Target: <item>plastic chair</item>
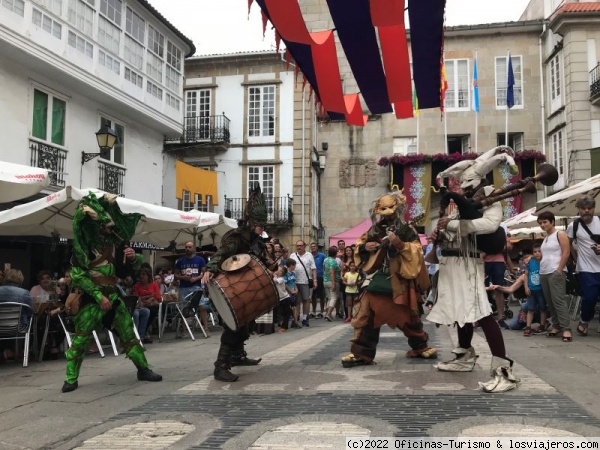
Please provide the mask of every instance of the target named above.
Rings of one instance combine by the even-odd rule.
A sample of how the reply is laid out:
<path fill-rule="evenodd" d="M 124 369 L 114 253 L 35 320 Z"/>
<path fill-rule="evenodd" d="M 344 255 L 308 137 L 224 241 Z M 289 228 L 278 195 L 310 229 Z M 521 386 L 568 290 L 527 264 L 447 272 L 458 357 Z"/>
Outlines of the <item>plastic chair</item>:
<path fill-rule="evenodd" d="M 68 348 L 70 348 L 72 344 L 72 336 L 74 333 L 74 327 L 70 326 L 69 328 L 67 325 L 74 325 L 71 320 L 69 316 L 62 317 L 63 313 L 58 314 L 58 318 L 65 333 L 65 340 L 66 338 Z M 102 358 L 106 357 L 96 331 L 95 329 L 92 333 L 94 339 L 100 355 Z M 114 347 L 112 349 L 116 348 L 113 337 L 112 343 Z"/>
<path fill-rule="evenodd" d="M 33 317 L 33 310 L 29 305 L 13 302 L 0 303 L 0 340 L 15 340 L 15 355 L 18 355 L 18 341 L 24 339 L 24 348 L 23 367 L 27 367 L 28 363 L 30 341 L 33 321 L 31 316 L 28 324 L 22 324 L 21 319 L 26 311 Z"/>
<path fill-rule="evenodd" d="M 194 318 L 196 323 L 200 328 L 205 337 L 208 338 L 208 336 L 197 314 L 198 314 L 199 306 L 203 291 L 194 291 L 187 296 L 184 300 L 186 302 L 182 309 L 177 302 L 167 303 L 165 308 L 164 316 L 162 319 L 162 325 L 159 331 L 159 342 L 160 342 L 164 333 L 164 329 L 168 320 L 169 314 L 171 314 L 171 319 L 175 324 L 175 329 L 178 329 L 180 321 L 182 320 L 192 340 L 196 340 L 186 319 L 190 318 Z M 162 314 L 162 303 L 159 307 L 159 314 Z"/>

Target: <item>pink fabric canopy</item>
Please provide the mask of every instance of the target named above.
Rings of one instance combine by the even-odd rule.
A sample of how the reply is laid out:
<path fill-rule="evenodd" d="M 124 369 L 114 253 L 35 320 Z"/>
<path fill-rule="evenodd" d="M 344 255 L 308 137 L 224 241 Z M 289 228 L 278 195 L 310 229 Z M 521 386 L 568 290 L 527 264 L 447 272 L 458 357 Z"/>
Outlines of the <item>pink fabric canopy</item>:
<path fill-rule="evenodd" d="M 329 246 L 336 246 L 339 240 L 344 240 L 347 246 L 354 245 L 358 239 L 366 232 L 368 231 L 372 223 L 370 219 L 366 219 L 355 226 L 351 228 L 332 236 L 330 236 L 329 241 Z M 419 234 L 419 238 L 422 245 L 425 246 L 427 245 L 427 236 L 424 234 Z"/>

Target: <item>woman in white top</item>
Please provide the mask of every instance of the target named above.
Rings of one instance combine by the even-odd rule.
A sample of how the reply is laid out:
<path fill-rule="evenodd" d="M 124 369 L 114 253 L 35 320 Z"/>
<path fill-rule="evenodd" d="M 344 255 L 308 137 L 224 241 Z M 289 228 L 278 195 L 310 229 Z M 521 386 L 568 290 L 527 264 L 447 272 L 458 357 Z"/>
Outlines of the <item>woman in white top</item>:
<path fill-rule="evenodd" d="M 540 264 L 540 281 L 545 299 L 549 308 L 552 320 L 552 329 L 548 331 L 547 337 L 555 336 L 562 331 L 562 342 L 571 342 L 572 338 L 571 325 L 569 314 L 569 309 L 566 297 L 566 266 L 570 253 L 570 243 L 567 234 L 556 229 L 554 213 L 548 212 L 543 212 L 538 215 L 537 222 L 547 235 L 541 246 L 542 258 Z"/>

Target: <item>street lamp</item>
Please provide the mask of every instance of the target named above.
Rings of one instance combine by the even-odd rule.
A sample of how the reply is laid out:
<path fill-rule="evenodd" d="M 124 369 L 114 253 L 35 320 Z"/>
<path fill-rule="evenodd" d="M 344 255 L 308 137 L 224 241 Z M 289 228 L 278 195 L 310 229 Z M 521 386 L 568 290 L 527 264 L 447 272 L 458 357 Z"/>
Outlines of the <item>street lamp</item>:
<path fill-rule="evenodd" d="M 99 131 L 95 133 L 96 135 L 98 145 L 100 149 L 100 152 L 94 153 L 87 153 L 82 151 L 82 158 L 81 163 L 82 165 L 98 156 L 102 156 L 104 157 L 109 155 L 111 150 L 115 144 L 117 137 L 116 132 L 111 128 L 105 125 L 104 124 Z"/>

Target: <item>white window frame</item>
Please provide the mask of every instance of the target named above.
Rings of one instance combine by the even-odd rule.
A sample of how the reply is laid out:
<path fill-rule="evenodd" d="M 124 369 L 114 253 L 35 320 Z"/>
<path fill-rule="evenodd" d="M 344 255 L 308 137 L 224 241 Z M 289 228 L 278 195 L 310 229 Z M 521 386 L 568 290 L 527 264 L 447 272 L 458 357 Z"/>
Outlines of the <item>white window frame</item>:
<path fill-rule="evenodd" d="M 120 55 L 120 44 L 121 30 L 112 22 L 102 16 L 99 16 L 98 23 L 98 35 L 97 39 L 99 44 L 107 50 L 111 52 L 115 55 Z"/>
<path fill-rule="evenodd" d="M 464 154 L 469 153 L 471 148 L 470 143 L 470 135 L 466 135 L 462 137 L 461 138 L 461 153 Z"/>
<path fill-rule="evenodd" d="M 554 191 L 562 189 L 565 185 L 565 129 L 563 128 L 558 130 L 551 135 L 552 163 L 557 169 L 559 176 L 558 180 L 553 187 Z"/>
<path fill-rule="evenodd" d="M 180 95 L 181 89 L 181 74 L 171 66 L 167 64 L 165 74 L 165 84 L 167 88 L 176 93 Z"/>
<path fill-rule="evenodd" d="M 67 44 L 79 52 L 93 59 L 93 53 L 94 47 L 92 43 L 86 39 L 82 37 L 70 30 L 68 32 L 67 40 Z"/>
<path fill-rule="evenodd" d="M 246 192 L 249 192 L 251 186 L 256 182 L 260 183 L 261 191 L 264 195 L 269 215 L 273 208 L 275 193 L 275 176 L 276 174 L 275 167 L 271 165 L 262 165 L 258 166 L 248 166 L 247 171 L 247 185 Z"/>
<path fill-rule="evenodd" d="M 98 60 L 99 64 L 117 74 L 120 74 L 120 62 L 109 54 L 104 51 L 99 49 L 98 54 Z"/>
<path fill-rule="evenodd" d="M 143 88 L 143 76 L 142 76 L 133 70 L 127 67 L 125 67 L 125 80 L 128 81 L 137 87 L 142 88 Z"/>
<path fill-rule="evenodd" d="M 169 40 L 167 43 L 167 63 L 172 67 L 179 72 L 181 72 L 181 65 L 183 52 L 173 43 Z"/>
<path fill-rule="evenodd" d="M 163 97 L 163 89 L 157 85 L 158 84 L 152 82 L 149 80 L 146 81 L 147 87 L 147 92 L 153 96 L 154 97 L 162 101 Z"/>
<path fill-rule="evenodd" d="M 495 97 L 497 110 L 506 110 L 506 99 L 508 75 L 508 56 L 495 57 Z M 520 55 L 511 55 L 515 84 L 513 88 L 515 103 L 511 109 L 524 109 L 523 67 L 523 57 Z"/>
<path fill-rule="evenodd" d="M 67 140 L 68 113 L 69 105 L 68 98 L 58 93 L 36 84 L 31 84 L 31 91 L 30 137 L 36 140 L 41 141 L 60 148 L 65 148 Z M 46 137 L 44 138 L 38 137 L 33 135 L 33 118 L 35 113 L 34 110 L 34 91 L 36 90 L 48 96 L 46 124 Z M 63 133 L 64 139 L 63 145 L 52 141 L 53 108 L 54 98 L 65 103 L 65 117 Z"/>
<path fill-rule="evenodd" d="M 192 134 L 197 139 L 203 140 L 210 138 L 210 122 L 212 103 L 212 93 L 211 89 L 196 89 L 185 91 L 185 110 L 184 114 L 185 118 L 185 131 Z"/>
<path fill-rule="evenodd" d="M 186 212 L 191 210 L 192 209 L 191 199 L 191 195 L 190 191 L 186 190 L 182 190 L 182 203 L 181 207 L 182 211 Z"/>
<path fill-rule="evenodd" d="M 101 155 L 100 158 L 113 164 L 125 167 L 125 155 L 126 147 L 125 145 L 127 137 L 126 126 L 121 122 L 101 113 L 100 116 L 100 126 L 107 125 L 117 133 L 118 137 L 113 148 L 109 154 L 109 158 L 103 158 Z M 117 161 L 117 151 L 120 151 L 120 156 Z M 120 142 L 121 136 L 125 137 L 121 140 L 124 142 Z"/>
<path fill-rule="evenodd" d="M 445 94 L 445 107 L 447 112 L 458 111 L 470 111 L 470 105 L 471 85 L 469 82 L 470 78 L 469 59 L 450 59 L 444 61 L 448 83 L 448 89 Z"/>
<path fill-rule="evenodd" d="M 166 95 L 166 104 L 172 108 L 178 111 L 180 111 L 181 107 L 181 103 L 179 99 L 171 94 L 167 92 Z"/>
<path fill-rule="evenodd" d="M 144 47 L 138 42 L 134 39 L 128 35 L 125 35 L 124 44 L 124 59 L 128 62 L 138 70 L 142 71 L 144 67 Z"/>
<path fill-rule="evenodd" d="M 54 37 L 60 40 L 62 37 L 62 25 L 58 22 L 43 12 L 34 7 L 32 10 L 32 22 L 34 25 L 50 34 Z"/>
<path fill-rule="evenodd" d="M 163 61 L 152 52 L 148 51 L 146 57 L 146 74 L 155 81 L 161 84 L 163 83 Z"/>
<path fill-rule="evenodd" d="M 0 0 L 2 4 L 3 7 L 22 17 L 24 17 L 24 6 L 25 4 L 23 0 Z"/>
<path fill-rule="evenodd" d="M 120 28 L 122 27 L 122 12 L 123 0 L 100 0 L 100 13 L 109 20 Z"/>
<path fill-rule="evenodd" d="M 127 33 L 140 44 L 143 46 L 145 42 L 145 20 L 138 14 L 130 8 L 126 6 L 126 26 L 125 28 Z"/>
<path fill-rule="evenodd" d="M 417 136 L 406 136 L 402 137 L 393 137 L 393 154 L 399 154 L 406 155 L 419 153 L 417 145 Z"/>
<path fill-rule="evenodd" d="M 550 104 L 551 113 L 563 106 L 562 96 L 563 90 L 562 82 L 563 78 L 562 73 L 563 73 L 562 66 L 561 55 L 559 51 L 548 63 L 548 84 Z"/>
<path fill-rule="evenodd" d="M 148 24 L 147 49 L 153 53 L 161 58 L 164 58 L 164 53 L 165 39 L 164 35 L 157 30 L 152 24 Z"/>
<path fill-rule="evenodd" d="M 516 151 L 523 151 L 524 149 L 524 133 L 518 133 L 513 136 L 513 150 Z"/>
<path fill-rule="evenodd" d="M 68 7 L 68 22 L 81 32 L 87 36 L 92 37 L 94 30 L 94 21 L 95 11 L 89 4 L 82 0 L 69 0 Z"/>
<path fill-rule="evenodd" d="M 277 126 L 276 107 L 277 92 L 276 85 L 264 85 L 260 86 L 250 86 L 248 89 L 248 117 L 247 121 L 248 127 L 248 138 L 255 142 L 267 142 L 274 141 L 275 137 L 275 131 Z M 268 108 L 272 115 L 265 115 L 265 108 Z"/>
<path fill-rule="evenodd" d="M 62 16 L 62 7 L 63 5 L 62 0 L 33 0 L 34 2 L 43 7 L 43 8 L 59 17 Z"/>

